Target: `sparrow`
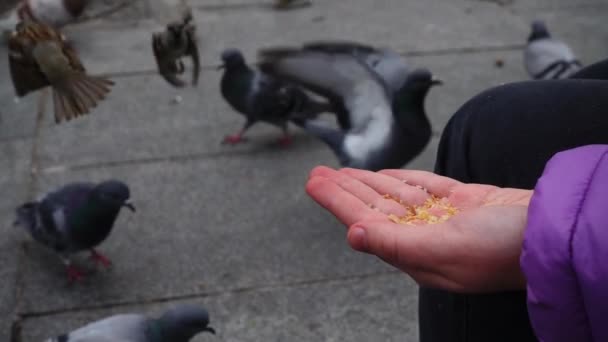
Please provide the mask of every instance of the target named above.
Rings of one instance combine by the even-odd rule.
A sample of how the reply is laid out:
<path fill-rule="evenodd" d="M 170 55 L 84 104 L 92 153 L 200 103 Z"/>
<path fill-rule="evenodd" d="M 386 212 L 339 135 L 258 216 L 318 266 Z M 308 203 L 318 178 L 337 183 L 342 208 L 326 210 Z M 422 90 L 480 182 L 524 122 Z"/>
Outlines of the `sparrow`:
<path fill-rule="evenodd" d="M 105 78 L 87 75 L 85 69 L 76 53 L 66 42 L 66 37 L 57 30 L 52 27 L 42 23 L 27 20 L 16 25 L 16 30 L 12 32 L 8 42 L 9 52 L 9 67 L 12 80 L 17 96 L 22 97 L 31 92 L 50 86 L 53 92 L 55 122 L 59 123 L 64 120 L 68 120 L 87 114 L 93 108 L 110 92 L 110 87 L 115 83 Z"/>
<path fill-rule="evenodd" d="M 152 40 L 152 47 L 160 75 L 168 82 L 172 85 L 180 88 L 186 86 L 185 82 L 176 76 L 182 74 L 185 69 L 182 58 L 188 56 L 192 59 L 193 64 L 192 79 L 192 85 L 196 87 L 200 72 L 200 61 L 196 36 L 196 29 L 190 9 L 184 12 L 184 13 L 181 21 L 172 22 L 167 25 L 165 31 L 153 33 Z"/>
<path fill-rule="evenodd" d="M 17 14 L 21 21 L 28 20 L 35 21 L 59 28 L 67 24 L 72 22 L 82 15 L 86 6 L 90 3 L 90 0 L 22 0 L 17 7 Z"/>

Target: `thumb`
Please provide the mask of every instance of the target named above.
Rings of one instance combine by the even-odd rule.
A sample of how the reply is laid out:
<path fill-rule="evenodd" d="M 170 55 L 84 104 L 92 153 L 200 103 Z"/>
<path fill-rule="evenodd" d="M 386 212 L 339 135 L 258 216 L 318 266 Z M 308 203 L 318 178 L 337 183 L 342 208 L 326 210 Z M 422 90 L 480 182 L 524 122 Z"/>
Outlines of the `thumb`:
<path fill-rule="evenodd" d="M 431 227 L 427 226 L 401 225 L 387 220 L 360 221 L 354 224 L 349 228 L 347 235 L 347 239 L 351 247 L 356 250 L 362 252 L 375 255 L 387 262 L 400 269 L 413 268 L 426 268 L 429 263 L 429 252 L 433 249 L 432 245 L 436 243 L 437 235 L 430 233 Z"/>

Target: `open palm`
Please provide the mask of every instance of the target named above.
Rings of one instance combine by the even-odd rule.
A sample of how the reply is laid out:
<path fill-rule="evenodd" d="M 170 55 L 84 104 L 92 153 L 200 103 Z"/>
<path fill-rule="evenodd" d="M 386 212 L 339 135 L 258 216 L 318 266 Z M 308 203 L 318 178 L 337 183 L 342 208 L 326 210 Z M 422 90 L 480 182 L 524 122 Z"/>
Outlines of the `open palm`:
<path fill-rule="evenodd" d="M 308 194 L 349 228 L 348 240 L 353 249 L 376 255 L 392 265 L 406 272 L 422 285 L 462 292 L 494 291 L 524 288 L 525 282 L 519 266 L 519 262 L 527 214 L 527 208 L 532 192 L 528 190 L 510 189 L 478 184 L 466 184 L 425 171 L 403 170 L 387 170 L 376 172 L 352 169 L 335 170 L 325 167 L 317 167 L 311 173 L 306 188 Z M 395 223 L 386 218 L 390 213 L 402 217 L 407 211 L 406 205 L 421 205 L 431 194 L 448 199 L 452 205 L 459 209 L 458 213 L 443 223 L 410 226 Z M 404 205 L 384 196 L 400 199 Z"/>

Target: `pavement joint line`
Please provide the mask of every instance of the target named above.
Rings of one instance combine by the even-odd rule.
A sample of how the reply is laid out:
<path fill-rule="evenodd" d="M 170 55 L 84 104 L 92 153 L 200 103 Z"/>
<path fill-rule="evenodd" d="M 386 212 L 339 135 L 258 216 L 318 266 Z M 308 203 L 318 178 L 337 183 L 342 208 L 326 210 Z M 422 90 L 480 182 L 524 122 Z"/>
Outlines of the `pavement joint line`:
<path fill-rule="evenodd" d="M 17 258 L 17 263 L 18 267 L 15 279 L 13 318 L 11 325 L 10 338 L 10 342 L 18 342 L 22 341 L 21 330 L 24 317 L 19 314 L 25 287 L 24 275 L 26 271 L 27 242 L 23 242 Z M 27 183 L 26 195 L 27 201 L 31 201 L 35 195 L 37 179 L 37 174 L 35 171 L 38 167 L 39 160 L 38 157 L 38 146 L 40 135 L 42 128 L 42 123 L 50 90 L 45 88 L 39 95 L 37 111 L 36 121 L 30 156 L 30 168 L 29 179 Z"/>
<path fill-rule="evenodd" d="M 18 135 L 10 136 L 0 137 L 0 143 L 14 142 L 19 141 L 25 141 L 33 138 L 34 137 L 33 134 L 27 135 L 29 134 L 24 134 L 22 135 Z"/>
<path fill-rule="evenodd" d="M 598 1 L 596 2 L 583 3 L 563 5 L 565 4 L 554 6 L 528 6 L 530 7 L 520 6 L 515 6 L 510 9 L 515 13 L 523 13 L 531 11 L 562 11 L 576 9 L 585 9 L 604 8 L 608 8 L 608 3 Z"/>
<path fill-rule="evenodd" d="M 263 147 L 269 145 L 264 145 L 259 148 L 243 150 L 234 150 L 185 154 L 181 155 L 172 155 L 156 157 L 147 157 L 122 160 L 106 161 L 95 162 L 69 165 L 70 164 L 57 165 L 36 169 L 33 171 L 38 174 L 50 174 L 60 172 L 84 170 L 102 167 L 119 167 L 129 165 L 139 165 L 171 162 L 180 163 L 191 161 L 197 161 L 209 159 L 217 159 L 225 157 L 247 155 L 259 155 L 274 151 L 271 147 L 267 148 Z"/>
<path fill-rule="evenodd" d="M 470 54 L 490 52 L 513 51 L 523 50 L 526 45 L 522 43 L 515 44 L 493 45 L 480 46 L 460 47 L 429 50 L 418 50 L 399 52 L 402 56 L 407 57 L 434 56 L 441 56 L 457 54 Z M 99 74 L 96 76 L 113 78 L 132 77 L 152 75 L 157 74 L 159 70 L 150 68 L 151 69 L 145 69 L 125 71 L 109 72 Z M 200 66 L 202 71 L 208 71 L 219 72 L 218 69 L 222 64 L 204 64 Z"/>
<path fill-rule="evenodd" d="M 369 279 L 377 277 L 387 277 L 402 274 L 401 270 L 388 270 L 363 274 L 341 276 L 339 277 L 326 277 L 313 279 L 290 281 L 282 283 L 274 283 L 239 287 L 225 290 L 205 291 L 202 292 L 139 300 L 127 300 L 88 306 L 63 308 L 40 311 L 25 312 L 19 313 L 22 322 L 28 319 L 38 318 L 69 313 L 117 308 L 128 306 L 145 305 L 150 305 L 182 300 L 206 298 L 237 294 L 257 292 L 279 289 L 288 289 L 321 284 L 333 284 L 357 280 Z"/>
<path fill-rule="evenodd" d="M 247 155 L 247 156 L 264 154 L 272 151 L 271 148 L 262 148 L 243 150 L 233 150 L 228 152 L 223 151 L 195 153 L 179 155 L 172 155 L 156 157 L 147 157 L 122 160 L 105 161 L 89 162 L 91 163 L 54 165 L 33 170 L 38 174 L 49 174 L 92 169 L 102 167 L 108 168 L 115 167 L 120 167 L 130 165 L 140 165 L 162 163 L 182 163 L 186 162 L 208 160 L 217 159 L 225 157 Z M 441 132 L 433 132 L 431 138 L 441 138 Z M 325 148 L 321 144 L 319 148 Z"/>

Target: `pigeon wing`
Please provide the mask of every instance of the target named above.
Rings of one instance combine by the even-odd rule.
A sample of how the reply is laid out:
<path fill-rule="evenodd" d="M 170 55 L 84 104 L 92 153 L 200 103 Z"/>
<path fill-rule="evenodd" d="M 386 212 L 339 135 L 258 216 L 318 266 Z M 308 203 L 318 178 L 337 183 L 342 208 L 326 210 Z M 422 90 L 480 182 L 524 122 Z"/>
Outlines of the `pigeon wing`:
<path fill-rule="evenodd" d="M 303 49 L 331 53 L 349 54 L 363 61 L 369 67 L 373 69 L 386 84 L 392 94 L 396 93 L 406 81 L 409 70 L 408 66 L 404 58 L 397 52 L 391 49 L 385 48 L 377 48 L 356 42 L 344 41 L 314 41 L 303 45 Z"/>
<path fill-rule="evenodd" d="M 355 57 L 344 54 L 328 53 L 317 51 L 278 48 L 280 49 L 267 49 L 260 51 L 261 60 L 260 65 L 261 70 L 271 75 L 297 84 L 327 98 L 332 102 L 345 109 L 348 114 L 348 120 L 352 130 L 363 130 L 369 121 L 378 116 L 392 116 L 391 105 L 391 100 L 383 83 L 371 69 Z"/>

